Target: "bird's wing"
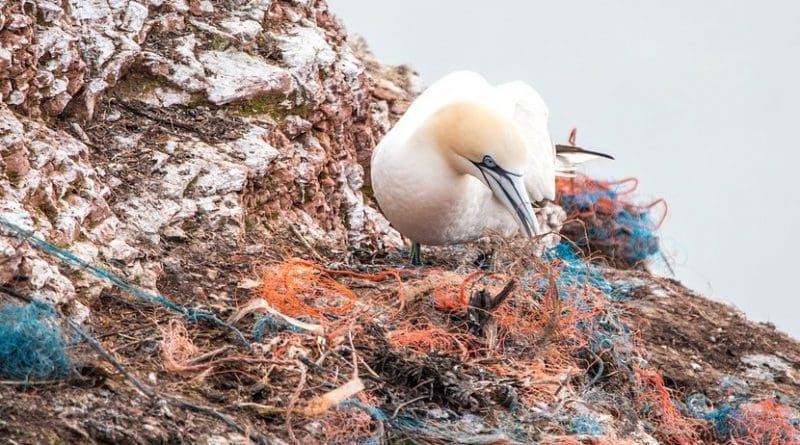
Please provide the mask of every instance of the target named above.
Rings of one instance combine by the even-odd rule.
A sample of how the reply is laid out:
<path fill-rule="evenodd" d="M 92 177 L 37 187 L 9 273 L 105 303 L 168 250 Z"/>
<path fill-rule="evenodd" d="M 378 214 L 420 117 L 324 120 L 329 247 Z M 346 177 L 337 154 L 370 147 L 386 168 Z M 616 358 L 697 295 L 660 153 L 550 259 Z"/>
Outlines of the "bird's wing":
<path fill-rule="evenodd" d="M 548 129 L 548 110 L 540 95 L 531 86 L 521 81 L 513 81 L 496 86 L 497 94 L 506 100 L 509 113 L 526 142 L 526 146 L 529 156 L 529 163 L 525 178 L 526 188 L 533 202 L 541 201 L 545 199 L 555 200 L 556 152 L 551 140 Z"/>

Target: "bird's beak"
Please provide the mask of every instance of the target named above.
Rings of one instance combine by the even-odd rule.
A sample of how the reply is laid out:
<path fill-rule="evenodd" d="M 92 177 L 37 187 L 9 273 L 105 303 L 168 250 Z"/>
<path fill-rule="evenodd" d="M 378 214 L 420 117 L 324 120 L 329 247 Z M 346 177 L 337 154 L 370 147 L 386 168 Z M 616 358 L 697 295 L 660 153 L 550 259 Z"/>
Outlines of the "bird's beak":
<path fill-rule="evenodd" d="M 523 176 L 511 173 L 497 166 L 493 168 L 488 167 L 482 164 L 476 164 L 483 175 L 486 182 L 493 192 L 495 196 L 506 206 L 521 227 L 529 237 L 533 237 L 542 233 L 535 216 L 531 202 L 525 186 Z"/>

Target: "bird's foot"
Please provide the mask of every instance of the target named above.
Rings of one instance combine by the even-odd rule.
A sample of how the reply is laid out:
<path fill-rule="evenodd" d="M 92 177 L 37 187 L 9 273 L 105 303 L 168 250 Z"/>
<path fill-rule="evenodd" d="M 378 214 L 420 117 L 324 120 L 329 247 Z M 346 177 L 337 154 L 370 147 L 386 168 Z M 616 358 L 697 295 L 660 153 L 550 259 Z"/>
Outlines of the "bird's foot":
<path fill-rule="evenodd" d="M 421 248 L 420 244 L 416 242 L 412 242 L 411 251 L 410 249 L 409 256 L 410 264 L 413 266 L 418 267 L 423 265 L 421 257 Z"/>

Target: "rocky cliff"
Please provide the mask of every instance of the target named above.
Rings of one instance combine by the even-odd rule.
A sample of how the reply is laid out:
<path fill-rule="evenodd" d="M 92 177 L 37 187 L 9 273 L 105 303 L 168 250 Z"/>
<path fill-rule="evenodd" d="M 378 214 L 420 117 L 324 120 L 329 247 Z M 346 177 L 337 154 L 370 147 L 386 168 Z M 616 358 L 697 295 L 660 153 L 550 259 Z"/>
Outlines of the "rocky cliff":
<path fill-rule="evenodd" d="M 768 326 L 751 323 L 732 307 L 700 297 L 673 280 L 656 277 L 637 264 L 598 263 L 562 255 L 518 261 L 522 247 L 490 239 L 499 259 L 497 274 L 487 277 L 473 262 L 485 245 L 430 251 L 435 266 L 411 271 L 400 257 L 402 241 L 371 201 L 368 181 L 371 150 L 422 87 L 412 68 L 380 65 L 361 40 L 349 35 L 322 0 L 13 0 L 0 3 L 0 242 L 2 303 L 18 305 L 20 298 L 35 299 L 57 310 L 71 371 L 41 379 L 0 376 L 0 440 L 15 443 L 409 443 L 797 443 L 799 344 Z M 220 324 L 201 320 L 198 310 L 226 321 L 244 337 L 244 346 Z M 594 278 L 569 282 L 571 275 Z"/>

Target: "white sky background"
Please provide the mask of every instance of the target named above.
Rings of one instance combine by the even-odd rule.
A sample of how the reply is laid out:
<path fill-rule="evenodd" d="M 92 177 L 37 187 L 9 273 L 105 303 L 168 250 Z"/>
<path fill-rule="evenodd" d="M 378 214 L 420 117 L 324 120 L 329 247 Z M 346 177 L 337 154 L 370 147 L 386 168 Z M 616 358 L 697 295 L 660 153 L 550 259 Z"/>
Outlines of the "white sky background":
<path fill-rule="evenodd" d="M 414 65 L 427 84 L 456 69 L 472 69 L 494 83 L 518 79 L 528 82 L 541 93 L 550 108 L 550 126 L 555 142 L 564 142 L 571 126 L 578 127 L 578 145 L 611 153 L 617 161 L 592 163 L 586 173 L 604 179 L 638 176 L 642 198 L 665 197 L 671 210 L 662 232 L 664 248 L 673 261 L 679 279 L 696 290 L 736 304 L 753 320 L 767 321 L 800 338 L 800 220 L 797 166 L 800 150 L 800 1 L 613 1 L 328 0 L 332 11 L 342 18 L 349 30 L 365 36 L 376 55 L 385 63 Z"/>

